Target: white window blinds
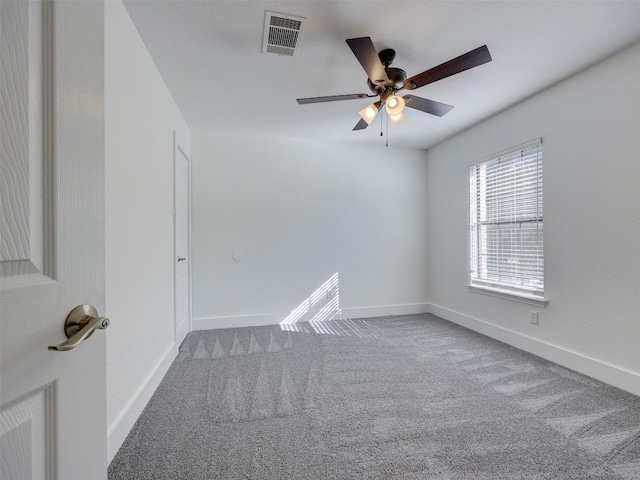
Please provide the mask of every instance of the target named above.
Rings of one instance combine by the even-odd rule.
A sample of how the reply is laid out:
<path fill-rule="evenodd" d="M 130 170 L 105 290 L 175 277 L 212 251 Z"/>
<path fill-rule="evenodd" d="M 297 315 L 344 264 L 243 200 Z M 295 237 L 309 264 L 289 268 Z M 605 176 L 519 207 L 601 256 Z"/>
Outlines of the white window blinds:
<path fill-rule="evenodd" d="M 542 297 L 544 292 L 543 257 L 543 221 L 542 144 L 537 140 L 470 167 L 470 252 L 471 286 L 508 292 L 527 296 Z"/>

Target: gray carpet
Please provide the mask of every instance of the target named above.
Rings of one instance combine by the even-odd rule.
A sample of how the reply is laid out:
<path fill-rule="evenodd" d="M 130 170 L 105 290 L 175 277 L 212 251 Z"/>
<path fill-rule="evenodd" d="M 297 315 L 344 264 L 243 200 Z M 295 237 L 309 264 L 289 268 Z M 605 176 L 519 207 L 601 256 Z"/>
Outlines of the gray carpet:
<path fill-rule="evenodd" d="M 187 337 L 176 360 L 109 467 L 109 480 L 158 479 L 300 480 L 305 479 L 580 479 L 640 479 L 640 398 L 608 386 L 428 314 L 409 316 L 195 332 Z"/>

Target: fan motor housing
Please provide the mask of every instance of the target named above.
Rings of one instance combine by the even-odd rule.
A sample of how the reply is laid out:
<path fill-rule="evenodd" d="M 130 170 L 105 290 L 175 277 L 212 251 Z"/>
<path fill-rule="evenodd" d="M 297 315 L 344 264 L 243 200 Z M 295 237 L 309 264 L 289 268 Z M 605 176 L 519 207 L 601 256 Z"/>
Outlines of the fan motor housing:
<path fill-rule="evenodd" d="M 377 93 L 390 87 L 395 88 L 393 89 L 402 87 L 407 77 L 406 72 L 402 69 L 391 67 L 386 67 L 385 71 L 389 80 L 388 84 L 382 85 L 376 85 L 369 79 L 367 79 L 368 86 L 373 93 Z"/>
<path fill-rule="evenodd" d="M 369 79 L 367 80 L 370 90 L 374 93 L 379 94 L 382 92 L 392 90 L 394 91 L 402 87 L 407 77 L 406 73 L 403 69 L 389 67 L 394 61 L 396 54 L 395 49 L 384 49 L 377 53 L 379 58 L 383 66 L 389 81 L 382 85 L 376 85 Z"/>

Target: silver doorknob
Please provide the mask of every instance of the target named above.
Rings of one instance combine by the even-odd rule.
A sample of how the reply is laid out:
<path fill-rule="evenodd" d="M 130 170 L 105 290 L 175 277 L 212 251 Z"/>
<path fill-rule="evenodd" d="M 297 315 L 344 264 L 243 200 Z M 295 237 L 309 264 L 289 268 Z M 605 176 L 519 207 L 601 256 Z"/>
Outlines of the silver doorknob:
<path fill-rule="evenodd" d="M 48 349 L 58 351 L 67 351 L 76 347 L 82 342 L 88 338 L 98 329 L 106 329 L 110 322 L 108 318 L 104 317 L 99 317 L 96 309 L 90 305 L 79 305 L 72 310 L 67 317 L 64 325 L 65 333 L 68 338 L 68 340 L 56 346 L 49 346 Z"/>

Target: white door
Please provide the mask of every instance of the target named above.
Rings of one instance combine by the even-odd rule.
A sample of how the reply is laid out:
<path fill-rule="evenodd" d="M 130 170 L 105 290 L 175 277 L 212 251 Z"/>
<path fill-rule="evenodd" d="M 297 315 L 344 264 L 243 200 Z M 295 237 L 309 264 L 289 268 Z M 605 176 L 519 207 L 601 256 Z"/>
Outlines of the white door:
<path fill-rule="evenodd" d="M 174 197 L 175 269 L 175 336 L 177 345 L 180 345 L 190 330 L 190 243 L 189 239 L 190 221 L 190 160 L 178 141 L 174 132 Z"/>
<path fill-rule="evenodd" d="M 46 349 L 67 339 L 63 331 L 64 318 L 77 304 L 91 304 L 104 313 L 104 125 L 103 103 L 104 53 L 103 3 L 99 1 L 1 1 L 0 8 L 1 173 L 0 178 L 0 390 L 0 479 L 100 480 L 106 478 L 106 396 L 105 331 L 97 332 L 74 349 L 64 353 Z"/>

